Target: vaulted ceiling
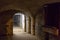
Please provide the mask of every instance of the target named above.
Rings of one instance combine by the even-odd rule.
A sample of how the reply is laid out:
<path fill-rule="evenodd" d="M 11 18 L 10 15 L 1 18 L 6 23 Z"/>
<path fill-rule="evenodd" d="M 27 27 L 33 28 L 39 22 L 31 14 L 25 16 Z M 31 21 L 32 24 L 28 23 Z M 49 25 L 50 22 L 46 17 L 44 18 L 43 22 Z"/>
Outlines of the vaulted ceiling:
<path fill-rule="evenodd" d="M 0 12 L 6 10 L 13 9 L 20 10 L 24 11 L 29 12 L 34 15 L 35 14 L 36 16 L 36 12 L 39 8 L 43 7 L 41 6 L 47 3 L 60 2 L 60 0 L 0 0 Z"/>

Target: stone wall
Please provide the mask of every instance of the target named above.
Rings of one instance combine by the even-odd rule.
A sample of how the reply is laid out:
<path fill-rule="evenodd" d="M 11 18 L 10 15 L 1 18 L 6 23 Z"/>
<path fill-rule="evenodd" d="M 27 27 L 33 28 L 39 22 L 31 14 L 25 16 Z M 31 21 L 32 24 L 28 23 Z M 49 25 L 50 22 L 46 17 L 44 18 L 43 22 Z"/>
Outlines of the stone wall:
<path fill-rule="evenodd" d="M 10 26 L 5 24 L 10 20 L 10 17 L 11 19 L 13 14 L 9 14 L 13 12 L 8 13 L 10 12 L 6 11 L 5 12 L 1 12 L 0 15 L 0 34 L 3 35 L 7 35 L 7 27 Z"/>
<path fill-rule="evenodd" d="M 35 19 L 35 35 L 41 40 L 58 40 L 58 32 L 59 32 L 57 28 L 46 28 L 48 27 L 45 28 L 44 24 L 45 26 L 44 22 L 45 24 L 44 20 L 45 22 L 44 18 L 45 20 L 44 15 L 45 14 L 38 14 Z"/>
<path fill-rule="evenodd" d="M 44 24 L 43 15 L 44 14 L 40 14 L 36 16 L 36 18 L 35 23 L 36 21 L 35 28 L 35 35 L 41 40 L 45 40 L 45 32 L 42 31 L 42 28 Z"/>
<path fill-rule="evenodd" d="M 13 20 L 11 19 L 6 23 L 7 35 L 12 36 L 13 34 Z"/>

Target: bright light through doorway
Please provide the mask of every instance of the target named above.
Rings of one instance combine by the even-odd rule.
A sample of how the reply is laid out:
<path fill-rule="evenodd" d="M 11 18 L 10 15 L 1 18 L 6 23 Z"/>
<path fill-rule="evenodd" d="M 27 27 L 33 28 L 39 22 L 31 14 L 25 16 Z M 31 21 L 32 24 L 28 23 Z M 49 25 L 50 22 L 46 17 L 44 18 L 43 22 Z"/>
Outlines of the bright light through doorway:
<path fill-rule="evenodd" d="M 19 19 L 19 22 L 18 22 L 20 26 L 15 26 L 15 24 L 13 24 L 13 34 L 17 34 L 21 32 L 24 32 L 24 20 L 25 18 L 24 18 L 24 14 L 21 13 L 17 13 L 14 16 L 16 16 L 16 18 L 12 20 L 15 21 L 15 23 L 16 23 L 15 19 L 17 20 Z M 20 15 L 20 17 L 17 17 L 16 15 Z M 14 18 L 14 17 L 13 18 Z M 18 19 L 17 18 L 18 18 Z"/>

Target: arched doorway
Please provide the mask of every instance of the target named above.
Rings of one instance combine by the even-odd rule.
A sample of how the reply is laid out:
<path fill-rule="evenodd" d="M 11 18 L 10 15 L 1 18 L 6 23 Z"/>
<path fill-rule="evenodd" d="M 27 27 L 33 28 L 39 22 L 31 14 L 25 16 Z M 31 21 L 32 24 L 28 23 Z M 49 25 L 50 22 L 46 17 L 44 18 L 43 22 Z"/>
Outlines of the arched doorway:
<path fill-rule="evenodd" d="M 33 24 L 33 21 L 31 20 L 31 16 L 28 15 L 27 13 L 25 14 L 25 12 L 22 12 L 17 10 L 6 10 L 6 11 L 1 12 L 0 14 L 2 15 L 0 19 L 2 20 L 0 22 L 1 22 L 1 25 L 0 25 L 1 27 L 4 26 L 5 27 L 5 29 L 3 27 L 2 30 L 3 30 L 3 32 L 0 33 L 6 32 L 4 34 L 6 34 L 8 36 L 8 40 L 10 38 L 10 36 L 13 36 L 13 23 L 14 21 L 13 20 L 14 15 L 19 15 L 15 13 L 19 13 L 20 14 L 21 13 L 21 16 L 23 13 L 25 16 L 24 16 L 25 17 L 25 26 L 24 27 L 22 27 L 23 28 L 23 32 L 31 33 L 32 34 L 32 31 L 31 31 L 33 26 L 32 24 Z M 21 17 L 21 18 L 23 18 Z M 3 25 L 1 26 L 1 25 Z M 19 18 L 18 18 L 19 19 Z M 32 23 L 32 24 L 31 23 Z M 20 27 L 21 28 L 21 27 Z M 3 30 L 4 29 L 4 30 Z M 5 31 L 4 31 L 5 30 Z"/>
<path fill-rule="evenodd" d="M 9 21 L 6 22 L 7 28 L 7 35 L 9 39 L 12 34 L 14 38 L 13 40 L 15 39 L 15 37 L 19 36 L 17 35 L 21 36 L 20 32 L 21 34 L 23 32 L 27 33 L 31 33 L 31 17 L 30 16 L 25 14 L 22 12 L 16 12 L 15 10 L 11 12 L 10 11 L 12 10 L 7 11 L 6 14 L 8 12 L 9 13 L 11 17 L 7 16 L 8 14 L 4 16 L 6 16 L 10 19 L 6 19 Z M 14 24 L 15 20 L 17 20 L 16 24 L 15 22 Z M 21 21 L 20 19 L 21 17 Z M 23 21 L 24 19 L 24 23 Z M 15 25 L 15 29 L 14 27 Z M 4 13 L 5 13 L 5 12 L 4 11 Z M 24 17 L 24 18 L 23 19 L 23 17 Z M 15 18 L 17 19 L 14 19 Z M 15 31 L 15 32 L 14 33 L 14 31 Z M 23 35 L 24 35 L 24 34 L 23 33 Z"/>
<path fill-rule="evenodd" d="M 25 22 L 25 15 L 21 13 L 15 13 L 13 17 L 13 33 L 15 33 L 24 32 L 24 28 L 26 23 Z"/>
<path fill-rule="evenodd" d="M 6 21 L 8 21 L 4 24 L 8 26 L 7 29 L 7 34 L 10 34 L 9 30 L 10 29 L 10 31 L 14 32 L 12 31 L 13 29 L 13 25 L 14 26 L 18 26 L 17 27 L 19 26 L 21 30 L 22 28 L 25 33 L 26 32 L 31 33 L 31 17 L 30 16 L 25 14 L 25 13 L 18 10 L 9 10 L 2 12 L 7 14 L 5 14 L 6 17 Z M 15 23 L 13 22 L 18 21 Z M 12 28 L 11 30 L 10 28 Z M 22 27 L 22 26 L 23 26 L 24 27 Z M 28 31 L 27 32 L 27 30 L 28 30 Z"/>

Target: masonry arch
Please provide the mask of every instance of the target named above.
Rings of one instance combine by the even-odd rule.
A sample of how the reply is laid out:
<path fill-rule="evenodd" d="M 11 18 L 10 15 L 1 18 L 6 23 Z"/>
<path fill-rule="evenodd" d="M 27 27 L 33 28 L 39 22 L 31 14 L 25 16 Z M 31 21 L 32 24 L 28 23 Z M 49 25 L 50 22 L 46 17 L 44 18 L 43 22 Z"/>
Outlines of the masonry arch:
<path fill-rule="evenodd" d="M 0 12 L 1 15 L 1 18 L 0 17 L 1 21 L 0 21 L 1 22 L 0 24 L 1 24 L 1 28 L 2 26 L 5 27 L 5 31 L 2 32 L 5 32 L 4 34 L 6 34 L 6 35 L 13 35 L 13 31 L 12 30 L 14 29 L 12 27 L 13 27 L 13 20 L 12 20 L 13 16 L 15 13 L 21 12 L 22 13 L 22 11 L 19 11 L 19 10 L 13 10 L 13 9 L 10 9 L 10 10 L 5 10 L 5 11 Z M 29 19 L 27 20 L 30 21 L 28 22 L 30 24 L 28 25 L 29 27 L 27 29 L 25 28 L 24 31 L 31 34 L 32 33 L 31 30 L 34 30 L 30 28 L 33 26 L 31 23 L 32 22 L 31 16 L 27 14 L 28 12 L 26 12 L 25 13 L 23 12 L 24 15 L 27 15 Z M 25 14 L 26 13 L 26 14 Z M 28 31 L 27 31 L 28 30 Z"/>

